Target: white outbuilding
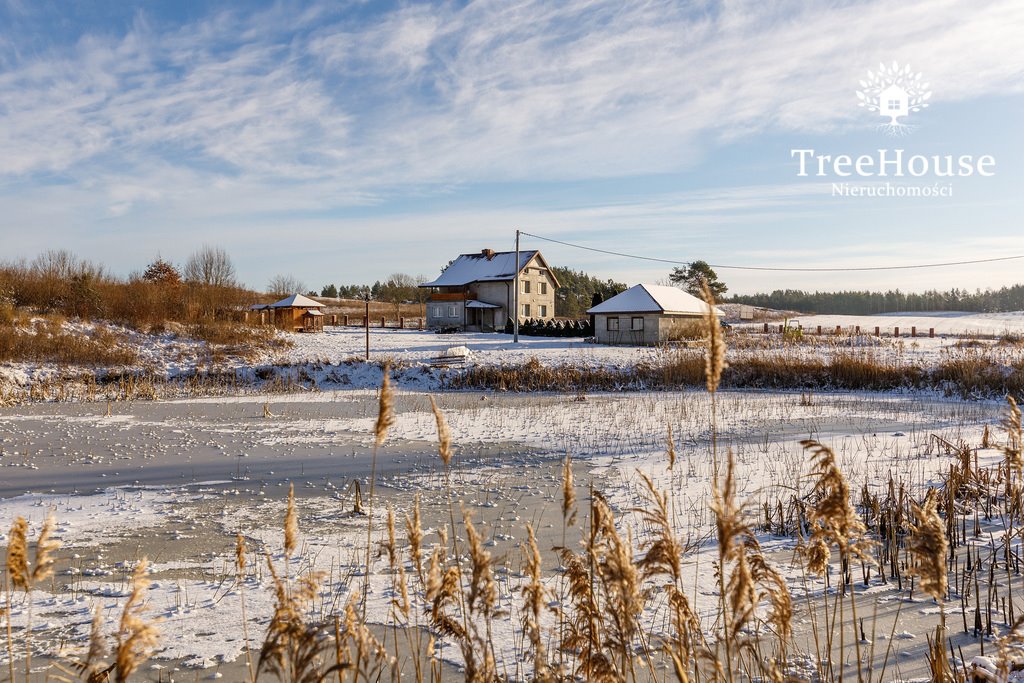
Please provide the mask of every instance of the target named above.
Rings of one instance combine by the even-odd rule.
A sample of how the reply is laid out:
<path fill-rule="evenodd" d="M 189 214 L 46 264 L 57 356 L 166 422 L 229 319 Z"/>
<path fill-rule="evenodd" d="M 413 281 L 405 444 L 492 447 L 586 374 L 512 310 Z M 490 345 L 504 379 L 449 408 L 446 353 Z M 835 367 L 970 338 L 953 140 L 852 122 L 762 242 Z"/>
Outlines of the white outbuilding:
<path fill-rule="evenodd" d="M 673 341 L 692 336 L 706 314 L 707 306 L 702 300 L 675 287 L 645 284 L 638 284 L 586 311 L 594 317 L 595 340 L 599 343 L 644 345 Z M 722 315 L 721 311 L 715 307 L 715 315 Z"/>

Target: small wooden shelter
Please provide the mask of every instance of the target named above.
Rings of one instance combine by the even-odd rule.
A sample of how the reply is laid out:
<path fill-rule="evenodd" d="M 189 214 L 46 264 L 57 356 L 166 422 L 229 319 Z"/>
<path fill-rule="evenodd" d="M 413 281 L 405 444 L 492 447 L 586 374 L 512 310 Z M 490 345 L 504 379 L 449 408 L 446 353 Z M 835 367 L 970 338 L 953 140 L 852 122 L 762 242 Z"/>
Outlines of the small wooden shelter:
<path fill-rule="evenodd" d="M 272 304 L 261 306 L 254 306 L 252 310 L 260 311 L 261 320 L 265 314 L 270 318 L 266 321 L 281 329 L 290 332 L 322 332 L 324 315 L 320 309 L 325 305 L 300 294 L 295 294 Z"/>

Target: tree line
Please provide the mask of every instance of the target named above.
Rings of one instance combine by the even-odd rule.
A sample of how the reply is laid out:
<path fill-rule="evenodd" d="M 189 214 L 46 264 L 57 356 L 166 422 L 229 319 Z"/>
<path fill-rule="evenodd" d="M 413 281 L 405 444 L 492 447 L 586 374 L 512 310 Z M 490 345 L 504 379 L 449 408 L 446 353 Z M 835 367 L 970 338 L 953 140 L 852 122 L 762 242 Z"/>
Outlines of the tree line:
<path fill-rule="evenodd" d="M 953 288 L 945 291 L 933 289 L 918 293 L 903 292 L 898 289 L 885 291 L 853 290 L 829 292 L 788 289 L 749 295 L 735 295 L 728 299 L 723 297 L 728 287 L 719 281 L 716 273 L 705 261 L 695 261 L 686 268 L 674 268 L 669 277 L 671 282 L 697 296 L 701 295 L 702 288 L 705 283 L 716 298 L 722 301 L 804 313 L 864 315 L 898 312 L 922 312 L 945 311 L 989 312 L 1024 310 L 1024 285 L 1005 286 L 998 289 L 974 290 Z"/>
<path fill-rule="evenodd" d="M 947 291 L 929 290 L 918 293 L 903 292 L 898 289 L 885 291 L 860 290 L 828 292 L 787 289 L 749 295 L 734 295 L 729 301 L 737 303 L 782 310 L 790 310 L 806 313 L 863 315 L 898 312 L 963 311 L 972 312 L 994 312 L 1024 310 L 1024 285 L 1014 285 L 993 289 L 969 291 L 965 289 L 953 288 Z"/>
<path fill-rule="evenodd" d="M 30 261 L 0 263 L 0 306 L 29 308 L 41 312 L 81 318 L 102 318 L 135 327 L 168 321 L 199 323 L 233 316 L 243 306 L 255 300 L 255 293 L 247 290 L 237 281 L 235 268 L 226 251 L 219 247 L 204 246 L 194 252 L 180 269 L 159 257 L 126 278 L 114 276 L 102 267 L 62 249 L 45 251 Z"/>
<path fill-rule="evenodd" d="M 603 301 L 625 290 L 627 286 L 623 283 L 617 282 L 611 279 L 601 280 L 582 271 L 578 271 L 565 267 L 551 267 L 551 269 L 559 283 L 559 287 L 555 291 L 555 316 L 574 319 L 581 319 L 586 318 L 586 311 L 597 301 L 596 297 Z"/>

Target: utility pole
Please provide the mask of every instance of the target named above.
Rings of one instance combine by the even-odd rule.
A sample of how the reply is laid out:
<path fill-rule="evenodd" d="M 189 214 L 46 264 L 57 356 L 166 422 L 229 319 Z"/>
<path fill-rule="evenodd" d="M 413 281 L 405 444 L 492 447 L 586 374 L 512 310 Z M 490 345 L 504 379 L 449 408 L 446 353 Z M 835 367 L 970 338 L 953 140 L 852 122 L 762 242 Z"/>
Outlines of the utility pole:
<path fill-rule="evenodd" d="M 520 232 L 517 228 L 515 239 L 515 266 L 513 303 L 514 337 L 514 343 L 519 343 L 519 300 L 520 282 L 519 278 L 520 264 Z"/>
<path fill-rule="evenodd" d="M 364 298 L 365 300 L 365 314 L 364 318 L 365 336 L 365 358 L 368 362 L 370 358 L 370 343 L 369 320 L 369 304 L 370 298 L 369 293 L 366 293 Z"/>

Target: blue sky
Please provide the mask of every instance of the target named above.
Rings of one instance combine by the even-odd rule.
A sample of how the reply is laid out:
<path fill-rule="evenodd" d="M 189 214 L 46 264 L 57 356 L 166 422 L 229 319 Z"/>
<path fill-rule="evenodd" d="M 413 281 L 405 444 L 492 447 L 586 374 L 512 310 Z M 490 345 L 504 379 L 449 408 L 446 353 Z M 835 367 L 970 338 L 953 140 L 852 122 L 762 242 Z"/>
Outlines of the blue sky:
<path fill-rule="evenodd" d="M 373 281 L 396 271 L 432 276 L 457 253 L 512 247 L 514 228 L 595 247 L 672 259 L 752 266 L 849 267 L 931 262 L 1023 254 L 1024 114 L 1024 4 L 1016 0 L 940 0 L 641 2 L 591 0 L 417 3 L 97 2 L 0 1 L 0 259 L 30 258 L 44 249 L 66 248 L 126 275 L 159 255 L 179 263 L 204 242 L 228 249 L 244 282 L 259 289 L 275 274 L 291 274 L 315 290 L 325 284 Z M 854 156 L 899 148 L 909 155 L 993 155 L 996 175 L 953 179 L 953 196 L 930 199 L 833 197 L 830 178 L 797 178 L 793 147 Z M 977 288 L 1022 282 L 1023 261 L 946 269 L 826 274 L 719 271 L 735 293 L 783 288 Z M 914 131 L 894 139 L 878 129 L 884 119 L 857 106 L 858 82 L 881 63 L 907 65 L 922 73 L 932 92 L 929 108 L 906 117 Z M 669 268 L 525 240 L 524 248 L 541 247 L 550 262 L 631 283 L 664 279 Z M 929 175 L 912 183 L 931 186 L 940 180 Z"/>

